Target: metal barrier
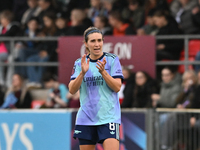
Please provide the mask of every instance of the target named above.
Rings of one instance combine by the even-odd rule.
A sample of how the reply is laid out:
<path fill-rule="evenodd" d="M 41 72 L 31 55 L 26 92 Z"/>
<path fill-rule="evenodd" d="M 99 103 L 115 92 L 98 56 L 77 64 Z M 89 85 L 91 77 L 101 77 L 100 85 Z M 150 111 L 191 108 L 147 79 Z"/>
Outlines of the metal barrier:
<path fill-rule="evenodd" d="M 200 39 L 200 35 L 170 35 L 168 36 L 155 36 L 156 39 L 183 39 L 184 41 L 184 49 L 185 53 L 184 54 L 185 56 L 185 60 L 183 61 L 156 61 L 155 65 L 179 65 L 183 64 L 184 65 L 186 70 L 188 70 L 188 66 L 192 64 L 200 64 L 200 62 L 198 61 L 189 61 L 188 46 L 189 40 L 192 39 Z M 15 46 L 15 42 L 18 41 L 58 41 L 59 39 L 59 37 L 44 37 L 46 38 L 38 37 L 34 38 L 24 37 L 11 37 L 13 38 L 7 37 L 2 37 L 1 36 L 0 41 L 6 41 L 10 42 L 11 55 L 13 55 L 13 51 Z M 57 62 L 53 62 L 43 63 L 33 62 L 25 63 L 9 61 L 10 62 L 0 63 L 0 66 L 59 66 L 59 63 Z"/>
<path fill-rule="evenodd" d="M 156 136 L 155 134 L 155 149 L 158 150 L 200 150 L 200 110 L 186 109 L 180 109 L 182 110 L 176 109 L 157 109 L 155 112 L 155 119 L 154 124 Z"/>
<path fill-rule="evenodd" d="M 190 44 L 188 44 L 190 39 L 200 39 L 200 35 L 172 35 L 168 36 L 167 35 L 163 36 L 156 36 L 156 39 L 183 39 L 184 41 L 184 52 L 185 60 L 183 61 L 167 61 L 169 62 L 163 61 L 158 61 L 157 60 L 156 65 L 182 65 L 183 63 L 185 70 L 188 70 L 188 66 L 192 64 L 192 65 L 196 64 L 200 64 L 200 62 L 198 61 L 189 61 L 189 50 L 188 45 Z"/>
<path fill-rule="evenodd" d="M 71 150 L 79 150 L 79 144 L 78 140 L 73 139 L 73 135 L 76 117 L 77 109 L 45 109 L 33 110 L 29 109 L 25 110 L 17 110 L 1 110 L 0 113 L 1 118 L 0 121 L 0 150 L 14 150 L 18 149 L 37 150 Z M 154 150 L 152 143 L 152 132 L 152 122 L 150 121 L 153 115 L 152 110 L 144 109 L 126 109 L 122 110 L 121 117 L 122 122 L 120 126 L 120 135 L 119 139 L 120 143 L 120 150 Z M 96 150 L 102 150 L 103 148 L 101 144 L 96 144 Z"/>
<path fill-rule="evenodd" d="M 184 109 L 181 110 L 177 109 L 139 109 L 133 108 L 131 109 L 122 109 L 121 118 L 122 122 L 120 126 L 120 150 L 168 150 L 200 150 L 200 110 Z M 6 149 L 6 147 L 10 147 L 10 149 L 17 147 L 18 149 L 25 146 L 28 149 L 44 149 L 45 146 L 51 149 L 69 149 L 71 142 L 71 150 L 78 150 L 78 142 L 71 137 L 73 133 L 77 110 L 75 109 L 58 109 L 60 110 L 45 109 L 33 110 L 30 109 L 26 110 L 1 110 L 0 113 L 1 118 L 0 121 L 0 149 Z M 51 143 L 49 146 L 49 141 L 55 141 L 56 138 L 57 142 L 63 144 L 52 145 L 56 147 L 51 147 Z M 197 117 L 196 121 L 191 126 L 192 117 Z M 98 150 L 102 149 L 102 145 L 97 145 Z M 12 140 L 10 139 L 12 134 L 13 136 Z M 64 128 L 66 132 L 62 132 Z M 28 142 L 24 142 L 26 138 Z"/>

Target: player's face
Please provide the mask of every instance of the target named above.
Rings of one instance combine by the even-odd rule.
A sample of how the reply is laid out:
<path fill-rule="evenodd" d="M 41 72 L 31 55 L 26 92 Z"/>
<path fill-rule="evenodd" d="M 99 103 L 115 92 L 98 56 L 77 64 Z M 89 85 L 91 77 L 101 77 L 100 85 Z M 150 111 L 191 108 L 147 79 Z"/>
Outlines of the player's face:
<path fill-rule="evenodd" d="M 90 55 L 92 59 L 98 59 L 103 53 L 102 49 L 103 45 L 103 38 L 101 33 L 93 33 L 88 35 L 88 39 L 87 44 L 85 41 L 85 46 L 88 47 L 89 51 L 90 51 Z"/>

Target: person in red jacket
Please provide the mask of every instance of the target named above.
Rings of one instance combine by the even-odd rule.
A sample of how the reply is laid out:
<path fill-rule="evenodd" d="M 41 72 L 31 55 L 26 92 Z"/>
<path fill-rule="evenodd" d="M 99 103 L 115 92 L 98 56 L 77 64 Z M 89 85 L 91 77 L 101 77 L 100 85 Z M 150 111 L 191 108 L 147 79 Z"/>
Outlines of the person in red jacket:
<path fill-rule="evenodd" d="M 129 23 L 125 23 L 124 24 L 123 19 L 118 11 L 114 11 L 110 13 L 108 19 L 109 17 L 109 24 L 112 26 L 113 30 L 113 35 L 116 36 L 132 35 L 136 34 L 135 33 L 134 29 Z"/>

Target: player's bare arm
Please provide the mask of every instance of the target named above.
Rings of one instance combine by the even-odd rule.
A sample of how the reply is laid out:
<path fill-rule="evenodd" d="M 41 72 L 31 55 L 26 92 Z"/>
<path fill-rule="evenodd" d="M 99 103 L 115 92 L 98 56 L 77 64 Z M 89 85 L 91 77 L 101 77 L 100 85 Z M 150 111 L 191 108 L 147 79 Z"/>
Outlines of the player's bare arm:
<path fill-rule="evenodd" d="M 75 94 L 79 89 L 80 87 L 85 74 L 88 70 L 89 68 L 89 60 L 88 58 L 86 63 L 85 58 L 86 60 L 86 54 L 85 53 L 81 59 L 81 71 L 77 78 L 73 80 L 70 81 L 69 86 L 69 91 L 71 94 Z"/>

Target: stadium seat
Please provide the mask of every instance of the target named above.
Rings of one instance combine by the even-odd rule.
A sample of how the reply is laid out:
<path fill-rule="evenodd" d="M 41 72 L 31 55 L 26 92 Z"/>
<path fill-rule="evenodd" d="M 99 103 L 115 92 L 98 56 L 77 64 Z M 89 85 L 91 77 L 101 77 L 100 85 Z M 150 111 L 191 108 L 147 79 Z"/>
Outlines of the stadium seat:
<path fill-rule="evenodd" d="M 167 0 L 167 3 L 170 4 L 172 4 L 170 3 L 174 0 Z"/>
<path fill-rule="evenodd" d="M 178 68 L 178 72 L 182 74 L 185 72 L 185 68 L 184 65 L 179 65 Z M 189 61 L 194 61 L 195 60 L 194 57 L 189 57 Z M 189 70 L 194 70 L 193 66 L 191 65 L 189 65 Z M 184 54 L 182 58 L 182 55 L 179 60 L 182 61 L 184 61 L 185 57 L 184 59 Z"/>
<path fill-rule="evenodd" d="M 190 40 L 189 43 L 189 56 L 194 56 L 195 57 L 197 53 L 200 49 L 200 40 Z"/>
<path fill-rule="evenodd" d="M 188 47 L 189 49 L 189 54 L 188 52 L 189 56 L 189 61 L 194 61 L 195 59 L 195 57 L 197 53 L 200 49 L 200 40 L 190 40 L 189 43 Z M 178 72 L 180 73 L 184 73 L 185 70 L 184 65 L 179 65 Z M 184 61 L 185 57 L 184 56 L 184 50 L 181 52 L 180 59 L 178 60 L 183 61 Z M 192 70 L 194 69 L 192 65 L 189 65 L 189 69 Z"/>
<path fill-rule="evenodd" d="M 37 109 L 41 107 L 45 102 L 44 100 L 33 100 L 31 104 L 31 108 L 33 109 Z"/>

